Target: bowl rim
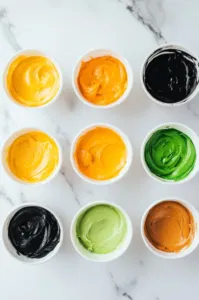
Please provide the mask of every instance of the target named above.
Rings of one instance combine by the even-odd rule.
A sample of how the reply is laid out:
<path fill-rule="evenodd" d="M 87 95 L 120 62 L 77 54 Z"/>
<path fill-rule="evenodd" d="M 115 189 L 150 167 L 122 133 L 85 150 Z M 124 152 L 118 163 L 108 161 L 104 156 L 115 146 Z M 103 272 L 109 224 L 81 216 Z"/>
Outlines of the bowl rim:
<path fill-rule="evenodd" d="M 129 216 L 125 210 L 119 205 L 115 203 L 106 201 L 96 201 L 88 203 L 87 204 L 83 206 L 77 211 L 72 220 L 70 228 L 70 235 L 72 244 L 76 252 L 82 257 L 87 260 L 99 263 L 102 262 L 107 262 L 112 261 L 118 258 L 124 254 L 128 248 L 131 243 L 134 231 L 133 228 L 131 220 Z M 125 238 L 117 248 L 111 252 L 106 254 L 99 254 L 93 253 L 89 251 L 81 245 L 81 244 L 76 236 L 76 224 L 79 217 L 82 213 L 92 207 L 96 206 L 98 205 L 106 205 L 114 207 L 122 213 L 125 219 L 127 226 L 127 230 Z M 80 247 L 76 245 L 75 241 L 77 241 L 77 243 Z M 119 253 L 115 254 L 120 249 Z M 88 252 L 88 255 L 84 254 Z"/>
<path fill-rule="evenodd" d="M 189 202 L 179 197 L 175 196 L 168 196 L 155 201 L 147 207 L 141 217 L 140 230 L 142 239 L 146 247 L 154 254 L 159 257 L 169 259 L 175 259 L 184 257 L 190 254 L 198 247 L 199 243 L 199 213 L 195 207 Z M 144 231 L 145 223 L 146 219 L 150 210 L 158 204 L 166 201 L 170 201 L 179 203 L 189 210 L 188 211 L 192 214 L 192 215 L 194 219 L 195 223 L 196 230 L 194 238 L 191 244 L 188 248 L 183 249 L 179 252 L 175 253 L 171 252 L 165 252 L 158 249 L 149 241 L 145 234 L 145 229 Z"/>
<path fill-rule="evenodd" d="M 27 109 L 41 109 L 50 105 L 54 103 L 59 97 L 60 96 L 63 89 L 63 76 L 61 68 L 58 62 L 52 56 L 41 50 L 35 49 L 30 49 L 26 48 L 28 49 L 23 49 L 16 52 L 9 59 L 6 64 L 4 68 L 3 75 L 3 88 L 6 94 L 8 99 L 13 103 L 18 106 Z M 27 106 L 15 100 L 10 93 L 7 86 L 7 76 L 10 65 L 21 55 L 25 54 L 24 55 L 26 54 L 30 56 L 35 56 L 36 54 L 47 58 L 53 63 L 59 75 L 59 79 L 60 83 L 59 85 L 59 89 L 56 94 L 51 100 L 44 104 L 39 106 Z"/>
<path fill-rule="evenodd" d="M 165 107 L 175 107 L 180 106 L 186 104 L 192 100 L 198 94 L 199 90 L 199 81 L 198 84 L 192 93 L 185 99 L 179 102 L 173 103 L 166 103 L 162 102 L 151 95 L 147 89 L 144 82 L 143 77 L 145 70 L 145 66 L 148 60 L 155 52 L 164 48 L 172 48 L 177 49 L 183 51 L 192 56 L 195 58 L 198 63 L 198 67 L 199 65 L 199 58 L 196 54 L 185 47 L 183 45 L 176 43 L 168 42 L 170 43 L 165 43 L 157 47 L 146 56 L 143 63 L 142 63 L 140 71 L 140 77 L 141 85 L 144 91 L 148 98 L 152 100 L 155 103 Z M 199 68 L 198 70 L 198 78 L 199 76 Z"/>
<path fill-rule="evenodd" d="M 141 148 L 141 162 L 144 169 L 147 174 L 150 178 L 154 179 L 158 182 L 164 184 L 181 184 L 187 182 L 193 178 L 195 177 L 199 170 L 199 164 L 197 167 L 197 161 L 199 161 L 199 138 L 196 132 L 191 128 L 181 123 L 175 122 L 165 122 L 167 123 L 162 123 L 152 128 L 146 135 L 142 143 Z M 190 173 L 183 179 L 178 181 L 164 179 L 152 173 L 152 172 L 147 165 L 144 154 L 146 144 L 153 134 L 157 131 L 161 129 L 166 129 L 168 128 L 174 128 L 184 133 L 190 138 L 193 143 L 195 147 L 196 153 L 196 162 L 194 167 Z M 192 136 L 191 138 L 189 133 L 185 133 L 184 129 L 192 134 L 198 141 L 198 147 L 196 144 L 195 140 L 193 140 Z M 178 126 L 179 127 L 181 128 L 179 130 Z"/>
<path fill-rule="evenodd" d="M 83 103 L 90 107 L 103 110 L 115 107 L 124 102 L 128 97 L 132 89 L 134 81 L 133 71 L 129 62 L 124 56 L 110 49 L 96 48 L 95 49 L 91 49 L 83 54 L 83 55 L 79 57 L 74 66 L 72 73 L 72 83 L 73 89 L 76 95 L 82 103 Z M 92 54 L 97 53 L 95 52 L 99 52 L 99 55 L 95 56 L 98 57 L 109 55 L 118 59 L 122 62 L 125 68 L 127 73 L 128 81 L 127 87 L 125 91 L 121 96 L 120 98 L 113 102 L 107 105 L 102 105 L 94 104 L 87 100 L 83 96 L 79 90 L 79 88 L 77 84 L 77 79 L 82 61 L 87 57 Z M 90 56 L 89 60 L 93 58 Z M 100 56 L 100 53 L 105 53 L 101 55 Z"/>
<path fill-rule="evenodd" d="M 16 260 L 22 263 L 31 265 L 35 265 L 47 262 L 47 261 L 55 256 L 58 252 L 62 244 L 64 236 L 64 231 L 61 219 L 60 218 L 56 213 L 47 206 L 39 203 L 32 202 L 28 202 L 26 203 L 22 203 L 13 207 L 9 212 L 5 218 L 3 222 L 1 236 L 4 247 L 11 257 L 12 257 Z M 23 255 L 17 255 L 17 254 L 16 250 L 12 244 L 9 240 L 8 233 L 9 224 L 13 216 L 21 209 L 25 207 L 31 207 L 29 206 L 34 206 L 43 208 L 50 212 L 55 218 L 57 220 L 60 230 L 60 239 L 58 243 L 53 250 L 43 257 L 38 259 L 34 258 L 29 258 Z M 11 252 L 10 248 L 12 248 L 14 253 L 15 252 L 16 252 L 16 256 L 15 254 Z M 26 259 L 25 260 L 21 259 L 22 257 Z M 5 237 L 6 234 L 6 239 Z M 7 238 L 7 243 L 6 241 Z"/>

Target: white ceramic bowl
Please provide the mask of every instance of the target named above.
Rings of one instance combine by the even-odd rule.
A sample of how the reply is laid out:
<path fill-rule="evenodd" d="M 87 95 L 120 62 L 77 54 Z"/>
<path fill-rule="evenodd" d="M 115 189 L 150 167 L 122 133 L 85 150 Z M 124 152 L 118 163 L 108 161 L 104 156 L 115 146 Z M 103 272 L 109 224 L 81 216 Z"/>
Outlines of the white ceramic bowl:
<path fill-rule="evenodd" d="M 194 54 L 193 53 L 182 46 L 177 44 L 167 43 L 156 48 L 151 54 L 147 56 L 141 68 L 141 74 L 140 72 L 141 82 L 142 86 L 144 91 L 149 98 L 154 102 L 160 105 L 169 107 L 178 106 L 185 104 L 192 100 L 196 95 L 199 91 L 199 58 Z M 147 63 L 155 54 L 157 52 L 161 50 L 165 50 L 166 49 L 175 49 L 183 51 L 188 54 L 192 56 L 197 61 L 198 67 L 198 83 L 196 87 L 192 93 L 186 98 L 179 102 L 175 103 L 165 103 L 161 101 L 160 101 L 152 96 L 147 89 L 144 82 L 144 76 L 147 64 Z"/>
<path fill-rule="evenodd" d="M 41 51 L 37 50 L 29 49 L 25 49 L 27 50 L 21 50 L 19 51 L 13 56 L 11 58 L 8 62 L 5 68 L 3 75 L 3 86 L 6 93 L 8 97 L 12 102 L 21 107 L 24 107 L 30 109 L 38 109 L 49 106 L 50 105 L 56 101 L 60 95 L 63 87 L 63 79 L 62 72 L 59 65 L 55 59 Z M 54 65 L 57 70 L 59 75 L 60 85 L 59 89 L 57 93 L 52 100 L 40 106 L 32 106 L 34 107 L 24 105 L 14 99 L 10 93 L 7 87 L 7 74 L 10 66 L 20 55 L 33 56 L 42 56 L 48 58 Z"/>
<path fill-rule="evenodd" d="M 145 245 L 151 252 L 157 256 L 164 258 L 171 259 L 175 259 L 184 257 L 188 255 L 195 250 L 199 243 L 199 214 L 197 210 L 188 202 L 177 198 L 178 197 L 168 197 L 155 202 L 147 208 L 142 217 L 141 224 L 141 235 Z M 162 251 L 153 246 L 153 245 L 148 239 L 145 234 L 145 229 L 144 231 L 145 223 L 146 219 L 149 212 L 154 206 L 160 203 L 167 201 L 175 201 L 181 204 L 188 209 L 193 216 L 195 223 L 195 235 L 193 240 L 191 244 L 188 248 L 184 249 L 183 249 L 179 252 L 175 253 L 171 253 Z"/>
<path fill-rule="evenodd" d="M 123 102 L 128 96 L 132 88 L 133 84 L 133 75 L 131 67 L 128 61 L 123 57 L 117 53 L 111 50 L 103 49 L 94 49 L 96 50 L 91 50 L 89 51 L 80 58 L 77 62 L 74 68 L 72 76 L 72 84 L 75 92 L 78 98 L 84 103 L 91 107 L 103 109 L 111 108 L 116 106 Z M 128 82 L 126 90 L 120 98 L 116 101 L 108 105 L 99 105 L 93 104 L 84 98 L 80 90 L 79 89 L 77 81 L 78 76 L 81 66 L 82 62 L 88 61 L 94 58 L 98 57 L 102 57 L 103 56 L 111 56 L 116 58 L 122 62 L 126 69 L 127 74 Z"/>
<path fill-rule="evenodd" d="M 24 203 L 14 208 L 8 215 L 5 220 L 3 224 L 2 231 L 2 240 L 5 247 L 5 248 L 11 256 L 21 262 L 31 264 L 33 265 L 46 262 L 48 260 L 54 256 L 58 251 L 59 250 L 63 240 L 63 227 L 61 222 L 58 216 L 51 210 L 47 207 L 39 204 L 37 203 Z M 35 206 L 43 208 L 52 213 L 56 219 L 59 225 L 60 229 L 60 240 L 54 249 L 48 254 L 44 257 L 36 259 L 34 258 L 29 258 L 23 255 L 18 255 L 16 250 L 12 244 L 8 236 L 8 230 L 10 222 L 13 216 L 21 209 L 25 207 L 29 207 L 30 206 Z"/>
<path fill-rule="evenodd" d="M 72 243 L 76 251 L 84 258 L 91 261 L 100 262 L 106 262 L 111 261 L 118 258 L 119 257 L 126 251 L 130 244 L 132 239 L 133 234 L 133 230 L 131 221 L 129 217 L 125 211 L 118 205 L 111 203 L 103 201 L 98 201 L 100 202 L 94 202 L 86 205 L 79 210 L 74 217 L 71 224 L 70 233 Z M 83 246 L 80 242 L 76 234 L 76 227 L 77 221 L 79 217 L 83 212 L 96 205 L 109 205 L 116 208 L 118 210 L 124 215 L 126 221 L 127 227 L 127 231 L 126 235 L 124 239 L 118 247 L 113 252 L 106 254 L 99 254 L 93 253 L 89 251 L 85 248 Z"/>
<path fill-rule="evenodd" d="M 79 132 L 74 139 L 72 145 L 71 144 L 70 158 L 72 166 L 74 170 L 84 181 L 97 185 L 104 185 L 113 183 L 123 178 L 129 169 L 131 165 L 133 157 L 133 152 L 131 143 L 129 139 L 121 130 L 114 126 L 109 124 L 103 123 L 96 123 L 86 127 Z M 98 180 L 92 179 L 86 176 L 82 173 L 80 171 L 75 161 L 74 156 L 74 155 L 76 148 L 77 143 L 80 137 L 87 132 L 96 127 L 103 127 L 111 129 L 119 135 L 125 143 L 127 151 L 127 161 L 124 167 L 121 171 L 116 177 L 106 180 Z"/>
<path fill-rule="evenodd" d="M 23 128 L 25 129 L 21 129 L 11 134 L 5 141 L 2 148 L 1 155 L 2 164 L 5 171 L 8 176 L 13 180 L 17 182 L 22 184 L 34 186 L 46 183 L 53 179 L 58 173 L 61 167 L 62 163 L 62 159 L 63 155 L 62 156 L 62 151 L 61 147 L 59 143 L 53 136 L 41 129 L 37 128 Z M 7 152 L 9 148 L 16 138 L 17 138 L 22 135 L 33 131 L 37 131 L 42 132 L 48 135 L 56 144 L 58 148 L 59 156 L 59 161 L 57 166 L 53 173 L 47 178 L 45 180 L 38 182 L 32 183 L 26 182 L 20 179 L 12 173 L 8 165 L 7 160 Z"/>
<path fill-rule="evenodd" d="M 161 183 L 172 184 L 180 184 L 188 181 L 191 179 L 198 173 L 199 169 L 199 138 L 197 134 L 190 128 L 184 125 L 179 123 L 172 122 L 170 123 L 165 123 L 158 126 L 152 129 L 147 135 L 142 144 L 141 151 L 141 161 L 144 169 L 149 176 L 157 181 Z M 195 146 L 196 152 L 196 160 L 195 165 L 193 169 L 188 175 L 187 177 L 183 179 L 178 181 L 174 181 L 161 178 L 152 173 L 146 163 L 144 153 L 146 144 L 153 134 L 157 131 L 162 129 L 166 129 L 168 128 L 173 128 L 178 130 L 184 133 L 189 137 L 190 137 L 192 141 Z"/>

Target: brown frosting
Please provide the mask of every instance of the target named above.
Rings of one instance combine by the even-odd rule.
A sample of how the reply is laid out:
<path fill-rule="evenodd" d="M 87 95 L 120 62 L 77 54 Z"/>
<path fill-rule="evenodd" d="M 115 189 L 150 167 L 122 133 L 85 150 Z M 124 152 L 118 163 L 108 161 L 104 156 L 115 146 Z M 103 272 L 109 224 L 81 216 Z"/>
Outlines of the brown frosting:
<path fill-rule="evenodd" d="M 148 214 L 146 218 L 145 225 L 145 234 L 149 241 L 158 249 L 162 251 L 169 252 L 178 252 L 187 247 L 191 244 L 194 237 L 195 231 L 194 219 L 192 215 L 188 209 L 184 206 L 178 202 L 172 201 L 164 201 L 152 207 Z"/>

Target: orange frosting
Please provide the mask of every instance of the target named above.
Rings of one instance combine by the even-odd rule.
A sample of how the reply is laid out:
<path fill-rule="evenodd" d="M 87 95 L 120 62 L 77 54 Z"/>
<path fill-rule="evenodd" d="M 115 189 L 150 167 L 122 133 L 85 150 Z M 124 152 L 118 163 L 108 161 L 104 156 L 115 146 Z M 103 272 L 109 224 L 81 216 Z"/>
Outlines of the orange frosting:
<path fill-rule="evenodd" d="M 74 158 L 79 169 L 81 173 L 88 177 L 92 179 L 99 180 L 107 180 L 116 177 L 120 172 L 126 164 L 127 152 L 126 147 L 121 137 L 115 132 L 111 129 L 103 127 L 97 127 L 88 131 L 80 137 L 77 143 L 74 155 Z"/>
<path fill-rule="evenodd" d="M 101 57 L 93 58 L 88 61 L 82 63 L 77 79 L 78 83 L 79 89 L 85 99 L 93 104 L 105 106 L 110 104 L 118 100 L 122 96 L 125 91 L 127 87 L 127 73 L 125 68 L 122 62 L 114 57 L 110 56 L 105 56 Z"/>

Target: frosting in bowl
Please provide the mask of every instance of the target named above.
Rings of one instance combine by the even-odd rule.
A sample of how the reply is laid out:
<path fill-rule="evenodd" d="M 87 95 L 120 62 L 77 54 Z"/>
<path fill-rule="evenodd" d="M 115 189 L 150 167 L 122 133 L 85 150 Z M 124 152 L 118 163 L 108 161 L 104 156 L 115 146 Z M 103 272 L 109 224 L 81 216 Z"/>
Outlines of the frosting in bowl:
<path fill-rule="evenodd" d="M 88 101 L 96 105 L 106 106 L 116 101 L 123 95 L 126 90 L 127 86 L 127 73 L 125 67 L 122 62 L 114 57 L 110 56 L 101 56 L 103 57 L 92 58 L 88 61 L 82 62 L 78 76 L 77 81 L 79 89 L 84 98 Z"/>
<path fill-rule="evenodd" d="M 152 134 L 147 143 L 144 150 L 145 160 L 148 167 L 152 173 L 161 178 L 168 180 L 179 181 L 186 178 L 194 168 L 196 160 L 196 150 L 194 145 L 191 139 L 187 135 L 180 131 L 176 129 L 172 128 L 168 128 L 159 130 Z"/>
<path fill-rule="evenodd" d="M 167 46 L 162 48 L 155 51 L 148 59 L 146 63 L 143 77 L 144 83 L 149 93 L 156 99 L 161 102 L 169 104 L 177 103 L 186 101 L 189 97 L 195 90 L 198 85 L 199 81 L 199 62 L 191 55 L 185 52 L 175 48 Z"/>
<path fill-rule="evenodd" d="M 56 95 L 60 87 L 60 81 L 59 74 L 54 64 L 47 57 L 41 56 L 33 56 L 21 55 L 14 60 L 8 69 L 6 81 L 8 90 L 10 94 L 16 101 L 25 106 L 34 107 L 41 106 L 51 101 Z"/>
<path fill-rule="evenodd" d="M 126 235 L 127 230 L 127 226 L 125 218 L 122 212 L 118 209 L 110 205 L 99 204 L 89 208 L 80 215 L 77 221 L 76 228 L 76 233 L 78 238 L 80 242 L 88 251 L 99 254 L 106 254 L 111 252 L 115 250 L 121 243 L 124 239 Z"/>
<path fill-rule="evenodd" d="M 149 241 L 158 249 L 165 252 L 178 252 L 190 246 L 194 237 L 195 233 L 195 227 L 194 220 L 192 215 L 186 207 L 179 203 L 175 201 L 164 201 L 152 207 L 148 214 L 146 218 L 145 225 L 145 234 Z"/>
<path fill-rule="evenodd" d="M 11 242 L 13 246 L 16 250 L 19 255 L 23 255 L 30 258 L 34 258 L 38 259 L 44 257 L 50 253 L 56 247 L 60 240 L 60 227 L 55 217 L 52 213 L 45 209 L 41 207 L 35 206 L 26 206 L 15 213 L 11 220 L 9 224 L 8 231 L 8 235 Z"/>
<path fill-rule="evenodd" d="M 17 178 L 21 180 L 29 183 L 33 183 L 40 182 L 48 178 L 54 172 L 58 165 L 59 159 L 59 150 L 56 143 L 51 137 L 44 133 L 39 131 L 34 131 L 23 134 L 15 139 L 7 150 L 7 163 L 10 170 Z"/>
<path fill-rule="evenodd" d="M 115 131 L 106 127 L 96 127 L 89 130 L 80 137 L 77 142 L 74 153 L 74 158 L 77 166 L 80 172 L 89 178 L 96 180 L 107 180 L 116 177 L 121 171 L 124 167 L 126 163 L 127 157 L 127 150 L 123 140 Z"/>

